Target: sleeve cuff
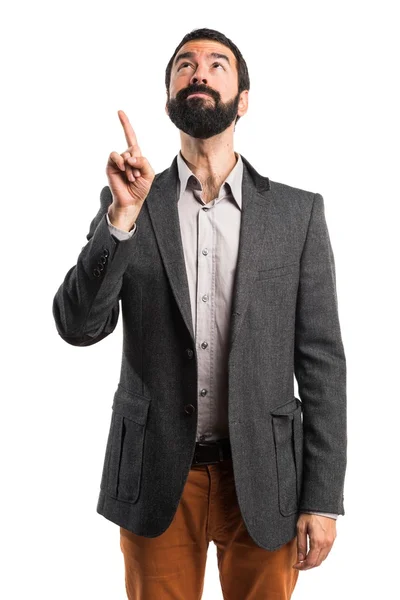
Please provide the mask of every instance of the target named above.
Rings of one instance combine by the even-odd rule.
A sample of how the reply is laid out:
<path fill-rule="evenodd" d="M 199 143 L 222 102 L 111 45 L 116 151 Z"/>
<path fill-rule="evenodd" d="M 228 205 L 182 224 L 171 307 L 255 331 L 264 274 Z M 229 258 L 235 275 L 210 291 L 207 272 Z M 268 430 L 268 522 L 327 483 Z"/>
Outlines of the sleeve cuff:
<path fill-rule="evenodd" d="M 132 229 L 128 232 L 124 230 L 118 228 L 113 225 L 110 220 L 109 217 L 108 213 L 105 214 L 106 218 L 109 229 L 111 234 L 115 236 L 117 239 L 122 241 L 125 240 L 129 239 L 133 236 L 136 231 L 137 227 L 135 223 Z"/>
<path fill-rule="evenodd" d="M 338 516 L 338 514 L 333 513 L 329 513 L 313 511 L 302 510 L 301 512 L 304 513 L 310 514 L 314 514 L 327 517 L 332 518 L 336 520 Z"/>

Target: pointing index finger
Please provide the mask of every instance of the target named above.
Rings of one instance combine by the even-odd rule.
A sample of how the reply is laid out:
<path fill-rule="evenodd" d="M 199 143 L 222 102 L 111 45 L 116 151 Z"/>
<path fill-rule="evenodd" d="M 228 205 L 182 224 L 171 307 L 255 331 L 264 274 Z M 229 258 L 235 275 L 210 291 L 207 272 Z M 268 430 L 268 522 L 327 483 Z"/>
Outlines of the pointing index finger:
<path fill-rule="evenodd" d="M 126 114 L 121 110 L 119 110 L 118 113 L 119 118 L 121 123 L 124 130 L 125 136 L 128 146 L 129 147 L 136 145 L 137 145 L 137 141 L 135 133 L 132 127 Z"/>

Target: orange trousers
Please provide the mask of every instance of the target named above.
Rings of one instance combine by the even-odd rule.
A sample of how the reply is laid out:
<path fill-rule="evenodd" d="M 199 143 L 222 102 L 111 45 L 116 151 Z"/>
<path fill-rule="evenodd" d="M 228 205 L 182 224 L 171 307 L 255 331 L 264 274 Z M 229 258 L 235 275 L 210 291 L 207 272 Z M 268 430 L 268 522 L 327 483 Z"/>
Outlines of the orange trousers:
<path fill-rule="evenodd" d="M 120 527 L 120 545 L 124 559 L 126 592 L 129 600 L 200 600 L 202 596 L 208 547 L 211 539 L 217 547 L 217 558 L 221 588 L 224 600 L 290 600 L 300 572 L 292 567 L 297 561 L 297 537 L 275 551 L 271 551 L 258 547 L 248 533 L 240 513 L 235 491 L 232 458 L 214 464 L 193 465 L 189 473 L 177 511 L 169 527 L 159 537 L 145 538 Z"/>

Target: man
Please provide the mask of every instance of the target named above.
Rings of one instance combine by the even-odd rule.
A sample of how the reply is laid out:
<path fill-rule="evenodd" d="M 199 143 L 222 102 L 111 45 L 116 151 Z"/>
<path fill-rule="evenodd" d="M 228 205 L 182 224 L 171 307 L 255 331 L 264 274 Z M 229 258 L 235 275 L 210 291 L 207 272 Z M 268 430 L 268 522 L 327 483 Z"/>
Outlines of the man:
<path fill-rule="evenodd" d="M 181 149 L 169 168 L 157 176 L 139 148 L 133 128 L 123 110 L 118 113 L 129 146 L 124 153 L 111 152 L 106 169 L 109 185 L 101 191 L 101 204 L 75 266 L 69 270 L 54 299 L 53 312 L 59 335 L 71 345 L 86 346 L 99 342 L 113 331 L 123 307 L 123 350 L 120 380 L 115 394 L 97 508 L 99 514 L 119 525 L 127 594 L 130 599 L 201 598 L 208 543 L 216 543 L 222 592 L 230 600 L 290 599 L 300 571 L 317 566 L 328 556 L 336 535 L 336 516 L 344 514 L 343 492 L 346 463 L 346 366 L 338 315 L 334 262 L 321 195 L 278 183 L 260 175 L 233 147 L 234 124 L 247 112 L 250 83 L 246 63 L 233 42 L 215 30 L 199 29 L 186 35 L 176 49 L 166 69 L 167 114 L 180 131 Z M 294 396 L 294 374 L 297 378 L 300 399 Z"/>

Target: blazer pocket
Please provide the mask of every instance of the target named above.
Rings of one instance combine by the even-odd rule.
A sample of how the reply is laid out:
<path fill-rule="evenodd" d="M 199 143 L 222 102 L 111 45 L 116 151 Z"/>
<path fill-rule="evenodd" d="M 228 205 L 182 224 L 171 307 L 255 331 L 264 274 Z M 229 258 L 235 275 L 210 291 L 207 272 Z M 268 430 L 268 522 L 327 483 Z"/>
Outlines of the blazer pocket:
<path fill-rule="evenodd" d="M 113 409 L 102 475 L 101 486 L 108 494 L 119 500 L 133 503 L 137 501 L 139 494 L 141 480 L 145 433 L 150 399 L 122 388 L 120 384 L 114 396 Z"/>
<path fill-rule="evenodd" d="M 271 411 L 277 474 L 279 510 L 283 516 L 288 516 L 297 512 L 300 498 L 302 478 L 303 450 L 302 402 L 299 399 L 293 398 L 292 400 L 284 404 Z"/>
<path fill-rule="evenodd" d="M 262 269 L 258 271 L 257 280 L 262 280 L 269 279 L 286 275 L 290 273 L 294 273 L 298 272 L 299 268 L 299 262 L 295 262 L 287 264 L 276 267 L 272 267 L 267 269 Z"/>

